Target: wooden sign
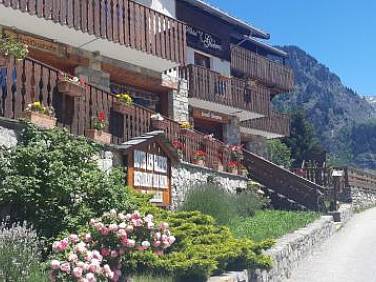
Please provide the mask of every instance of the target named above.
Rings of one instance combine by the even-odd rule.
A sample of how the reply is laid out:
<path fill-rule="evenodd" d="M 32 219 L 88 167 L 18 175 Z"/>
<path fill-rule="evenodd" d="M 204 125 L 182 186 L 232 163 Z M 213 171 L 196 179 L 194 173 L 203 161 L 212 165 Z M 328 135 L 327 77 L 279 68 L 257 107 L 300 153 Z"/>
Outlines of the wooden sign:
<path fill-rule="evenodd" d="M 25 35 L 27 34 L 18 33 L 12 30 L 7 29 L 3 31 L 5 35 L 11 37 L 16 38 L 21 42 L 25 44 L 30 48 L 39 49 L 37 50 L 46 51 L 52 53 L 56 55 L 61 56 L 65 54 L 65 48 L 56 43 L 52 42 L 53 41 L 37 38 L 35 36 Z"/>
<path fill-rule="evenodd" d="M 229 118 L 227 116 L 217 113 L 210 111 L 203 110 L 199 109 L 193 109 L 193 117 L 195 118 L 202 119 L 210 121 L 212 121 L 220 123 L 227 123 L 229 122 Z"/>
<path fill-rule="evenodd" d="M 171 203 L 171 162 L 170 158 L 158 143 L 154 142 L 146 145 L 145 147 L 138 148 L 132 151 L 128 155 L 128 184 L 133 187 L 138 191 L 142 193 L 154 195 L 150 202 L 160 205 L 167 206 Z"/>

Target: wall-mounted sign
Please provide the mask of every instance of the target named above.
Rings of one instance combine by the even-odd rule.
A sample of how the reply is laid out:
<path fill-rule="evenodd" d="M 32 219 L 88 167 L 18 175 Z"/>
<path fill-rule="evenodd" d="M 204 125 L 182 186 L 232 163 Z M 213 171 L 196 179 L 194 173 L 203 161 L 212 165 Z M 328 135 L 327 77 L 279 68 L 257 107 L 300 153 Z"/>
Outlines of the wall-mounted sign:
<path fill-rule="evenodd" d="M 119 146 L 121 151 L 123 145 L 126 147 L 125 152 L 127 156 L 128 170 L 128 185 L 132 187 L 136 190 L 142 193 L 155 195 L 151 201 L 153 203 L 168 206 L 171 201 L 171 162 L 177 160 L 177 156 L 172 153 L 174 148 L 165 141 L 167 140 L 160 141 L 160 135 L 156 135 L 154 138 L 150 138 L 140 139 L 144 140 L 145 145 L 142 145 L 142 141 L 132 150 L 132 146 L 125 143 Z M 130 141 L 130 143 L 135 144 Z"/>
<path fill-rule="evenodd" d="M 207 120 L 222 123 L 227 123 L 229 122 L 229 118 L 227 116 L 217 113 L 210 111 L 198 109 L 193 109 L 193 117 L 195 118 Z"/>
<path fill-rule="evenodd" d="M 37 49 L 42 51 L 46 51 L 50 53 L 52 53 L 56 55 L 61 56 L 65 54 L 65 48 L 49 40 L 37 38 L 37 37 L 32 36 L 16 32 L 15 31 L 6 29 L 5 31 L 4 29 L 4 34 L 10 37 L 14 37 L 16 38 L 23 43 L 28 45 L 30 49 L 31 48 Z"/>
<path fill-rule="evenodd" d="M 223 55 L 224 51 L 224 47 L 222 43 L 222 40 L 218 38 L 213 35 L 206 32 L 190 26 L 187 26 L 187 38 L 188 44 L 192 47 L 214 55 L 221 56 Z"/>

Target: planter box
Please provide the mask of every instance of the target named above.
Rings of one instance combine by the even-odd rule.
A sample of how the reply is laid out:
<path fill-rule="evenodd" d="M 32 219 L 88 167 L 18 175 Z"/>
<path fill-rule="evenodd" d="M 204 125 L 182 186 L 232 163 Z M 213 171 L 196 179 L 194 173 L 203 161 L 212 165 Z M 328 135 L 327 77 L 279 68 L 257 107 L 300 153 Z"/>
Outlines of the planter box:
<path fill-rule="evenodd" d="M 224 167 L 222 163 L 215 163 L 214 166 L 215 170 L 220 171 L 218 172 L 223 172 L 224 171 Z"/>
<path fill-rule="evenodd" d="M 133 115 L 134 113 L 134 109 L 133 105 L 128 105 L 122 102 L 117 100 L 113 100 L 112 106 L 112 110 L 116 112 L 120 113 L 124 115 Z"/>
<path fill-rule="evenodd" d="M 168 121 L 164 120 L 159 120 L 151 119 L 151 126 L 153 130 L 160 130 L 165 131 L 167 129 L 168 125 Z"/>
<path fill-rule="evenodd" d="M 228 172 L 235 175 L 239 175 L 239 169 L 237 168 L 230 168 L 229 167 Z"/>
<path fill-rule="evenodd" d="M 193 160 L 193 164 L 198 165 L 204 167 L 205 167 L 205 160 Z"/>
<path fill-rule="evenodd" d="M 91 139 L 97 141 L 101 143 L 107 144 L 111 144 L 112 135 L 109 133 L 102 131 L 94 129 L 88 129 L 86 133 L 86 136 Z"/>
<path fill-rule="evenodd" d="M 24 118 L 34 124 L 43 128 L 48 129 L 54 128 L 56 125 L 56 118 L 37 112 L 24 112 L 23 115 Z"/>
<path fill-rule="evenodd" d="M 58 86 L 58 91 L 63 94 L 72 97 L 80 97 L 84 96 L 85 92 L 85 87 L 81 85 L 70 81 L 62 80 L 60 81 L 58 81 L 57 88 Z"/>

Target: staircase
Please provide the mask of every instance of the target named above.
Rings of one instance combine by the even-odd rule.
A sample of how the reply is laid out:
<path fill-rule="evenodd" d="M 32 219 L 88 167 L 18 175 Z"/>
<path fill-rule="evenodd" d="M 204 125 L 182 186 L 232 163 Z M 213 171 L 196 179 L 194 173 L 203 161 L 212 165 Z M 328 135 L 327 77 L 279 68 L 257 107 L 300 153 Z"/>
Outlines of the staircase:
<path fill-rule="evenodd" d="M 309 210 L 320 211 L 324 211 L 325 209 L 324 198 L 325 188 L 299 176 L 287 170 L 248 151 L 244 150 L 243 152 L 244 156 L 244 163 L 248 168 L 250 176 L 253 180 L 257 181 L 275 193 L 284 197 L 291 202 L 295 202 Z"/>

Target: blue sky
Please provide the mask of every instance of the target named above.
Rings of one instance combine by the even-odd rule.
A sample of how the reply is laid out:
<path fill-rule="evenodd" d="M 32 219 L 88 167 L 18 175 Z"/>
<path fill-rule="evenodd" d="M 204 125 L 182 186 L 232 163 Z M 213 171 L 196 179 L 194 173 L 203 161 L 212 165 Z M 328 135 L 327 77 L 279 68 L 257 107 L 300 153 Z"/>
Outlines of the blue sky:
<path fill-rule="evenodd" d="M 257 0 L 209 0 L 209 2 L 235 16 L 271 33 L 271 43 L 281 45 L 297 45 L 312 55 L 340 76 L 344 84 L 352 88 L 362 95 L 376 95 L 376 0 L 370 0 Z"/>

